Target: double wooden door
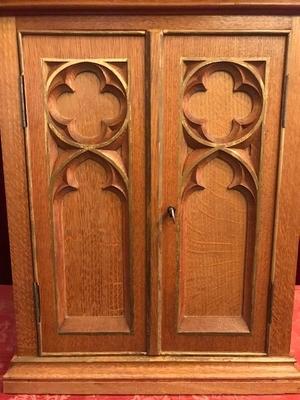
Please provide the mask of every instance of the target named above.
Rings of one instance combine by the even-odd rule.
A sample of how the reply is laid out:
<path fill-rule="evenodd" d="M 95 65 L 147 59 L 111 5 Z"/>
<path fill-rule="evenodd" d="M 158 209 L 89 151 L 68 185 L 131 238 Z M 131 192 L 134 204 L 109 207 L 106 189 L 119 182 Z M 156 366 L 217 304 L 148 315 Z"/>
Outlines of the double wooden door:
<path fill-rule="evenodd" d="M 152 342 L 152 353 L 264 353 L 266 349 L 270 273 L 271 269 L 279 145 L 283 122 L 280 114 L 285 71 L 286 37 L 285 32 L 165 32 L 160 35 L 160 46 L 149 46 L 153 32 L 67 32 L 25 32 L 20 35 L 20 63 L 24 80 L 26 119 L 26 139 L 32 234 L 37 300 L 37 319 L 41 354 L 70 354 L 107 353 L 146 354 Z M 158 146 L 149 148 L 152 133 L 150 120 L 153 107 L 158 111 Z M 156 214 L 149 211 L 154 195 L 159 200 Z M 151 261 L 150 250 L 157 248 L 157 262 Z M 156 189 L 148 178 L 156 175 L 158 184 Z M 159 58 L 155 75 L 150 62 Z M 156 84 L 157 97 L 148 91 Z M 157 233 L 157 241 L 153 243 L 153 226 Z"/>

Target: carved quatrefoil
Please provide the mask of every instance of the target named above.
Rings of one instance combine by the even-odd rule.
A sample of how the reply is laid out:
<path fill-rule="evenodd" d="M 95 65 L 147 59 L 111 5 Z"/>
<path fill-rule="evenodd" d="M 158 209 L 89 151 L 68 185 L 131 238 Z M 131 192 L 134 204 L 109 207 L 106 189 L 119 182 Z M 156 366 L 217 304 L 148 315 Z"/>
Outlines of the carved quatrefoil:
<path fill-rule="evenodd" d="M 56 138 L 66 143 L 76 147 L 76 143 L 80 144 L 93 145 L 97 147 L 104 144 L 108 141 L 116 139 L 116 135 L 120 136 L 123 132 L 126 124 L 127 110 L 127 86 L 120 73 L 108 63 L 101 61 L 90 61 L 69 62 L 56 69 L 48 81 L 47 90 L 47 102 L 48 110 L 51 120 L 49 125 Z M 79 100 L 79 112 L 75 113 L 70 106 L 72 102 L 68 100 L 69 106 L 67 116 L 60 110 L 59 101 L 64 95 L 73 96 L 81 96 L 84 91 L 84 87 L 79 88 L 76 83 L 79 75 L 85 73 L 92 74 L 97 77 L 99 83 L 89 89 L 88 95 L 93 96 L 90 100 L 90 110 L 86 110 L 85 104 Z M 79 126 L 89 126 L 89 118 L 97 118 L 100 112 L 98 128 L 98 132 L 85 134 Z M 118 104 L 117 111 L 113 113 L 113 116 L 105 117 L 109 111 L 109 106 L 105 108 L 105 97 L 113 97 L 114 105 Z M 104 106 L 99 108 L 99 101 L 98 96 L 103 96 L 102 103 Z M 81 118 L 83 122 L 80 125 L 79 121 Z"/>
<path fill-rule="evenodd" d="M 50 190 L 54 198 L 60 198 L 67 192 L 79 189 L 75 173 L 77 166 L 89 159 L 99 163 L 106 171 L 107 181 L 102 190 L 111 190 L 123 198 L 127 198 L 128 189 L 127 140 L 129 114 L 128 109 L 127 60 L 73 60 L 62 63 L 46 60 L 47 68 L 53 71 L 46 79 L 46 115 L 50 136 L 55 140 L 49 140 L 51 165 L 51 181 Z M 78 101 L 73 102 L 76 96 L 84 96 Z M 89 118 L 94 119 L 91 125 Z M 99 103 L 99 96 L 103 97 Z M 91 126 L 95 129 L 91 133 Z"/>
<path fill-rule="evenodd" d="M 224 60 L 208 61 L 200 62 L 194 67 L 190 69 L 185 78 L 183 84 L 183 125 L 185 129 L 186 139 L 192 147 L 202 145 L 212 147 L 222 144 L 230 147 L 243 142 L 247 147 L 248 140 L 257 130 L 262 123 L 264 103 L 264 87 L 262 79 L 257 70 L 249 63 Z M 192 97 L 199 92 L 207 92 L 211 75 L 217 72 L 224 72 L 228 74 L 232 77 L 233 83 L 232 93 L 227 94 L 232 97 L 236 93 L 240 92 L 245 94 L 250 97 L 252 105 L 248 114 L 240 118 L 236 117 L 232 119 L 230 132 L 219 136 L 215 134 L 208 129 L 208 121 L 205 115 L 194 115 L 190 109 L 190 101 Z M 218 96 L 217 91 L 214 95 Z"/>

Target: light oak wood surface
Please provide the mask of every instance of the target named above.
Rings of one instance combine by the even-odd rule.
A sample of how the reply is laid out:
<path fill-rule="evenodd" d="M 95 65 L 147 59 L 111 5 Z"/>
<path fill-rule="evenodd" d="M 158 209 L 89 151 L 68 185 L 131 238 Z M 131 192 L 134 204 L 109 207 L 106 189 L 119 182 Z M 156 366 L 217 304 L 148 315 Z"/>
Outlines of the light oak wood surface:
<path fill-rule="evenodd" d="M 158 11 L 181 11 L 198 10 L 198 12 L 202 10 L 210 11 L 227 12 L 237 11 L 244 12 L 251 11 L 255 13 L 261 13 L 265 10 L 278 12 L 283 11 L 292 13 L 300 10 L 300 4 L 299 0 L 242 0 L 235 1 L 229 0 L 187 0 L 183 3 L 179 0 L 170 0 L 166 1 L 160 0 L 148 1 L 150 0 L 144 0 L 137 2 L 133 0 L 116 0 L 112 1 L 104 0 L 11 0 L 3 0 L 0 9 L 10 12 L 15 11 L 27 11 L 34 12 L 35 10 L 40 12 L 44 10 L 48 12 L 52 9 L 57 11 L 68 10 L 76 11 L 77 10 L 93 10 L 97 9 L 102 10 L 140 11 L 147 11 L 151 10 Z"/>
<path fill-rule="evenodd" d="M 203 33 L 182 35 L 169 33 L 165 36 L 164 75 L 163 131 L 171 133 L 164 136 L 163 166 L 163 211 L 171 204 L 177 211 L 176 224 L 166 217 L 163 227 L 162 240 L 163 265 L 168 265 L 163 271 L 163 295 L 162 350 L 182 351 L 264 351 L 266 339 L 268 296 L 272 251 L 272 237 L 269 233 L 273 230 L 276 186 L 276 169 L 281 131 L 280 120 L 281 97 L 285 62 L 286 35 L 251 36 L 234 34 L 214 36 Z M 252 105 L 251 113 L 243 117 L 238 110 L 229 134 L 228 126 L 219 122 L 228 109 L 220 103 L 219 91 L 227 87 L 218 84 L 215 99 L 216 112 L 206 113 L 211 101 L 206 97 L 206 107 L 201 106 L 199 96 L 208 96 L 211 79 L 216 76 L 218 69 L 229 72 L 235 81 L 234 93 L 230 85 L 229 98 L 239 91 L 251 97 Z M 207 120 L 211 117 L 215 123 L 210 125 L 222 129 L 223 138 L 208 130 Z M 194 97 L 198 98 L 198 104 L 201 114 L 192 114 L 190 104 Z M 244 87 L 239 80 L 236 68 L 242 68 L 242 76 L 246 77 Z M 232 67 L 236 61 L 241 67 Z M 220 96 L 228 96 L 228 91 Z M 251 89 L 246 85 L 251 82 Z"/>
<path fill-rule="evenodd" d="M 0 4 L 0 21 L 3 67 L 0 77 L 0 94 L 4 101 L 0 111 L 0 122 L 14 279 L 18 342 L 17 354 L 4 378 L 4 390 L 10 393 L 127 394 L 267 394 L 300 392 L 300 374 L 289 352 L 297 242 L 299 236 L 298 173 L 300 99 L 298 95 L 300 61 L 299 57 L 300 3 L 288 1 L 208 1 L 167 2 L 97 1 L 16 1 L 6 0 Z M 25 91 L 19 90 L 20 74 Z"/>
<path fill-rule="evenodd" d="M 27 129 L 33 225 L 35 248 L 35 267 L 40 288 L 41 306 L 40 344 L 42 353 L 73 352 L 92 352 L 96 347 L 98 352 L 146 352 L 145 337 L 145 166 L 145 145 L 143 104 L 144 100 L 144 39 L 143 35 L 129 36 L 119 34 L 107 36 L 48 36 L 25 35 L 22 39 L 22 58 L 25 80 L 26 105 L 28 112 L 28 125 Z"/>
<path fill-rule="evenodd" d="M 300 97 L 299 90 L 293 90 L 300 86 L 300 60 L 299 56 L 300 48 L 300 17 L 293 19 L 293 33 L 291 38 L 290 55 L 288 60 L 287 71 L 289 75 L 288 90 L 286 101 L 286 113 L 285 128 L 281 140 L 281 152 L 279 160 L 279 171 L 277 196 L 276 226 L 273 261 L 272 279 L 274 283 L 273 319 L 270 327 L 269 340 L 269 351 L 271 355 L 282 354 L 289 354 L 292 320 L 292 312 L 286 313 L 287 309 L 292 309 L 294 301 L 294 289 L 295 277 L 294 273 L 297 263 L 300 226 L 300 198 L 299 194 L 300 180 L 300 169 L 298 161 L 300 156 L 300 141 L 298 113 Z"/>
<path fill-rule="evenodd" d="M 195 365 L 188 362 L 182 363 L 160 363 L 155 361 L 146 363 L 92 364 L 72 363 L 67 365 L 61 364 L 39 364 L 38 368 L 33 364 L 26 364 L 14 365 L 7 375 L 5 384 L 8 391 L 15 394 L 21 390 L 27 393 L 44 393 L 46 389 L 49 393 L 72 394 L 134 394 L 138 393 L 149 394 L 213 394 L 217 393 L 228 394 L 247 394 L 256 393 L 260 394 L 291 393 L 299 391 L 300 383 L 299 374 L 292 364 L 278 362 L 274 364 L 270 362 L 256 363 L 199 363 Z"/>
<path fill-rule="evenodd" d="M 28 204 L 28 187 L 26 173 L 26 158 L 24 150 L 24 133 L 22 128 L 20 110 L 18 57 L 16 43 L 16 31 L 15 18 L 1 18 L 0 30 L 1 34 L 1 45 L 0 50 L 3 61 L 0 77 L 0 92 L 1 100 L 0 115 L 1 121 L 0 126 L 1 140 L 3 155 L 3 165 L 5 173 L 5 187 L 10 243 L 10 250 L 14 288 L 14 297 L 17 337 L 17 352 L 21 355 L 37 354 L 36 328 L 32 290 L 33 276 L 29 209 Z"/>

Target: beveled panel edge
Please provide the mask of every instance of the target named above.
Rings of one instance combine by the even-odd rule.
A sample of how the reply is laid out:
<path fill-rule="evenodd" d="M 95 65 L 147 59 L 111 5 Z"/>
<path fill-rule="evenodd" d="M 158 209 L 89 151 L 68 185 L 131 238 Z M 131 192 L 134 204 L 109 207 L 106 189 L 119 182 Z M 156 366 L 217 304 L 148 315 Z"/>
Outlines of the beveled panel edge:
<path fill-rule="evenodd" d="M 85 36 L 111 36 L 109 35 L 116 36 L 145 36 L 146 31 L 142 30 L 112 30 L 106 29 L 108 30 L 19 30 L 18 33 L 23 36 L 28 35 L 35 35 L 40 36 L 38 35 L 61 36 L 59 35 L 68 36 L 74 36 L 78 35 Z"/>
<path fill-rule="evenodd" d="M 167 353 L 163 353 L 159 356 L 149 356 L 142 353 L 130 354 L 130 353 L 118 355 L 119 354 L 89 355 L 79 355 L 75 358 L 67 355 L 53 356 L 47 354 L 43 357 L 27 356 L 14 356 L 12 360 L 12 364 L 23 363 L 61 363 L 70 362 L 79 363 L 83 362 L 86 363 L 107 362 L 111 363 L 118 362 L 130 362 L 140 363 L 149 362 L 157 364 L 173 362 L 204 363 L 220 363 L 224 362 L 243 363 L 266 363 L 270 364 L 285 363 L 295 363 L 296 359 L 293 357 L 282 357 L 278 356 L 270 357 L 263 353 L 239 353 L 235 356 L 234 353 L 217 353 L 220 355 L 216 355 L 212 353 L 203 354 L 199 353 L 194 355 L 187 353 L 182 353 L 171 352 Z"/>
<path fill-rule="evenodd" d="M 242 29 L 244 30 L 238 29 L 222 29 L 218 30 L 214 29 L 200 30 L 173 30 L 165 29 L 162 33 L 166 36 L 177 36 L 210 35 L 235 35 L 239 36 L 244 35 L 250 36 L 249 35 L 288 35 L 291 30 L 289 29 L 278 30 L 276 29 L 267 29 L 269 30 L 264 29 L 260 30 L 261 29 Z"/>

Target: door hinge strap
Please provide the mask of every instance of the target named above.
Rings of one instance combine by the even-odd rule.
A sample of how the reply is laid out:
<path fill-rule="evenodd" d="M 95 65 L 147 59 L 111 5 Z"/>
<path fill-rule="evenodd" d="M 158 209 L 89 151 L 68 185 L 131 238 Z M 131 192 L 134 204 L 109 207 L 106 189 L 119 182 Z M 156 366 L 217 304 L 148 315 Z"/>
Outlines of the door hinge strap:
<path fill-rule="evenodd" d="M 287 75 L 285 75 L 283 83 L 282 99 L 281 104 L 281 127 L 285 129 L 286 109 L 287 94 L 288 88 L 288 80 L 289 76 Z"/>
<path fill-rule="evenodd" d="M 40 323 L 41 319 L 40 302 L 40 293 L 39 284 L 36 282 L 34 282 L 33 285 L 34 302 L 35 310 L 35 314 L 37 323 Z"/>
<path fill-rule="evenodd" d="M 24 128 L 28 127 L 27 126 L 27 114 L 25 96 L 24 75 L 22 73 L 19 78 L 20 97 L 21 110 L 22 126 Z"/>
<path fill-rule="evenodd" d="M 272 320 L 272 312 L 273 300 L 274 290 L 274 286 L 273 282 L 270 282 L 269 286 L 268 297 L 268 324 L 271 324 Z"/>

